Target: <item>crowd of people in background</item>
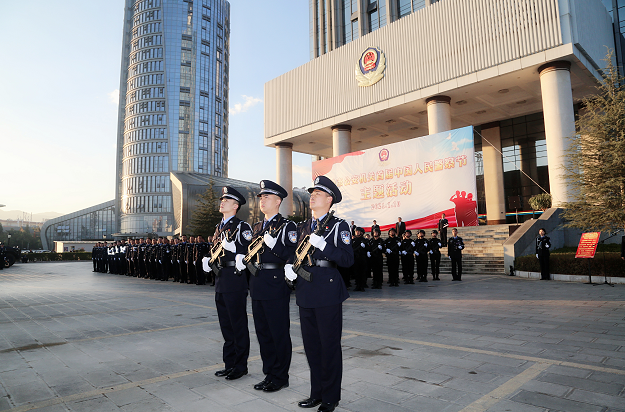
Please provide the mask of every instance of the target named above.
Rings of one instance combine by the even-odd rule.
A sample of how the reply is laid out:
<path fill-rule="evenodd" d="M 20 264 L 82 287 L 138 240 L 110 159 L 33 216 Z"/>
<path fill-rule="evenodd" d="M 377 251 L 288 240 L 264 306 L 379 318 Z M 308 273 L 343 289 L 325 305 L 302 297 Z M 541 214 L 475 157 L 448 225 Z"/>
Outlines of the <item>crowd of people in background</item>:
<path fill-rule="evenodd" d="M 388 274 L 387 284 L 392 288 L 400 285 L 400 272 L 404 284 L 414 284 L 415 280 L 419 282 L 428 282 L 428 271 L 433 281 L 440 281 L 441 249 L 448 247 L 447 253 L 452 265 L 452 281 L 462 281 L 462 251 L 464 247 L 463 239 L 458 236 L 456 228 L 452 229 L 452 238 L 447 239 L 448 221 L 443 213 L 438 224 L 438 229 L 431 230 L 429 239 L 425 230 L 417 230 L 414 237 L 412 230 L 407 230 L 405 223 L 400 216 L 394 227 L 389 229 L 385 238 L 376 220 L 373 221 L 368 233 L 352 221 L 350 227 L 353 248 L 356 259 L 352 267 L 339 269 L 347 287 L 355 286 L 353 290 L 360 292 L 369 287 L 367 279 L 372 278 L 371 289 L 381 289 L 383 285 L 384 262 L 386 263 Z M 148 279 L 167 281 L 171 279 L 175 282 L 200 285 L 209 284 L 213 286 L 215 281 L 213 274 L 203 269 L 202 260 L 205 256 L 209 256 L 213 241 L 212 237 L 194 236 L 183 236 L 170 240 L 166 237 L 131 239 L 96 244 L 92 251 L 93 271 L 138 277 Z"/>

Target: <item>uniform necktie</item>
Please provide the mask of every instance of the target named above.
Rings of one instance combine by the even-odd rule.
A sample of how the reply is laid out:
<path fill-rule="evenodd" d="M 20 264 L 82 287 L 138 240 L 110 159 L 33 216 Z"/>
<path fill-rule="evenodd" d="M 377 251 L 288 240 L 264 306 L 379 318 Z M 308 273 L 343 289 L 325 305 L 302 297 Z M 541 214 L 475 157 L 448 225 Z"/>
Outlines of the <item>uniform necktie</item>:
<path fill-rule="evenodd" d="M 220 222 L 219 229 L 219 230 L 223 230 L 222 229 L 224 225 L 224 221 L 223 220 Z"/>
<path fill-rule="evenodd" d="M 311 231 L 314 232 L 316 229 L 318 225 L 318 221 L 317 219 L 313 219 L 311 227 Z"/>
<path fill-rule="evenodd" d="M 263 230 L 264 230 L 268 222 L 266 221 L 268 220 L 264 220 L 263 223 Z"/>

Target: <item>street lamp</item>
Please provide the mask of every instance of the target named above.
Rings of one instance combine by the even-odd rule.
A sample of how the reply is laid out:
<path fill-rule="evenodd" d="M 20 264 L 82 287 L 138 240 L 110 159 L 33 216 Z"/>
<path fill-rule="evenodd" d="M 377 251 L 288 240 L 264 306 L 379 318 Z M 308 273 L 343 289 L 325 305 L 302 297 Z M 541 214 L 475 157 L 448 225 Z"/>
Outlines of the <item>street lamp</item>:
<path fill-rule="evenodd" d="M 8 236 L 8 245 L 10 248 L 10 244 L 11 234 L 6 235 Z"/>

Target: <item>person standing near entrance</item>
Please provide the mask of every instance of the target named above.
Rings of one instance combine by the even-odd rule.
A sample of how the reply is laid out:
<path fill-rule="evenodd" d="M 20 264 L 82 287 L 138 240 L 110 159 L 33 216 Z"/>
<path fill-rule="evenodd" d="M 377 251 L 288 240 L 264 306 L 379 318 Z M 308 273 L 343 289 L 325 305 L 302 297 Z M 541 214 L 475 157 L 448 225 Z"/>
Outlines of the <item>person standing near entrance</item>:
<path fill-rule="evenodd" d="M 447 246 L 447 229 L 449 225 L 447 218 L 446 220 L 446 215 L 443 213 L 441 216 L 441 218 L 438 223 L 438 230 L 440 233 L 440 240 L 443 248 Z"/>
<path fill-rule="evenodd" d="M 545 228 L 539 228 L 539 234 L 536 239 L 536 256 L 539 260 L 541 272 L 541 280 L 550 280 L 549 260 L 550 256 L 550 250 L 551 246 L 550 239 L 546 234 Z"/>
<path fill-rule="evenodd" d="M 406 230 L 406 226 L 405 222 L 403 222 L 401 217 L 398 217 L 398 221 L 397 221 L 395 226 L 396 234 L 399 239 L 402 239 L 404 234 Z"/>
<path fill-rule="evenodd" d="M 217 260 L 219 269 L 216 275 L 215 299 L 220 327 L 224 339 L 223 352 L 223 360 L 226 368 L 215 372 L 216 376 L 232 380 L 238 379 L 248 373 L 247 362 L 249 356 L 250 342 L 246 309 L 247 305 L 248 283 L 244 273 L 235 273 L 235 261 L 240 262 L 247 252 L 248 247 L 252 238 L 252 230 L 250 225 L 236 217 L 236 213 L 246 202 L 245 197 L 229 185 L 222 188 L 219 209 L 223 216 L 221 223 L 217 225 L 214 236 L 215 242 L 220 241 L 224 250 L 224 255 Z"/>
<path fill-rule="evenodd" d="M 379 231 L 380 231 L 380 226 L 378 225 L 376 220 L 373 220 L 373 223 L 370 229 L 371 236 L 373 237 L 373 235 L 376 230 Z"/>
<path fill-rule="evenodd" d="M 452 230 L 452 237 L 448 241 L 448 256 L 450 257 L 452 266 L 452 281 L 461 281 L 462 273 L 462 251 L 464 247 L 463 239 L 458 236 L 458 231 L 455 227 Z"/>
<path fill-rule="evenodd" d="M 334 182 L 324 176 L 318 176 L 314 182 L 314 187 L 307 189 L 310 193 L 310 208 L 314 217 L 301 223 L 299 227 L 299 240 L 301 243 L 308 234 L 310 243 L 314 247 L 312 255 L 312 266 L 304 265 L 303 268 L 312 275 L 307 281 L 293 271 L 293 264 L 285 265 L 285 276 L 292 281 L 297 279 L 296 290 L 296 300 L 299 307 L 302 337 L 306 356 L 310 369 L 310 378 L 311 386 L 310 397 L 298 403 L 300 408 L 312 408 L 320 405 L 318 412 L 333 412 L 341 399 L 342 363 L 341 339 L 343 319 L 342 303 L 350 296 L 336 266 L 351 267 L 354 261 L 350 229 L 348 223 L 334 216 L 320 228 L 320 235 L 314 233 L 329 212 L 332 205 L 338 203 L 342 200 L 341 192 Z"/>
<path fill-rule="evenodd" d="M 251 259 L 250 290 L 254 323 L 262 361 L 262 368 L 265 378 L 260 382 L 254 385 L 254 389 L 266 392 L 275 392 L 289 386 L 289 371 L 292 355 L 292 344 L 290 336 L 290 322 L 289 307 L 291 290 L 285 279 L 284 268 L 287 261 L 294 255 L 297 244 L 297 227 L 295 223 L 283 217 L 279 212 L 279 207 L 288 194 L 285 189 L 276 183 L 269 180 L 261 180 L 260 185 L 259 200 L 260 210 L 264 215 L 264 220 L 253 224 L 253 238 L 263 237 L 264 248 Z"/>

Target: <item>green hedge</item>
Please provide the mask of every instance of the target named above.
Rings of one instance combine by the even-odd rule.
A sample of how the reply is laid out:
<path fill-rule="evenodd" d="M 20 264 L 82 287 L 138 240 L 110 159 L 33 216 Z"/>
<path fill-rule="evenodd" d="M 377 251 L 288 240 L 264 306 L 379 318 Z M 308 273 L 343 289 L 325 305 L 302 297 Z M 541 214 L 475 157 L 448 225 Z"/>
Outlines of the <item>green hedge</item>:
<path fill-rule="evenodd" d="M 575 253 L 552 253 L 550 256 L 550 273 L 555 274 L 588 275 L 588 260 L 590 260 L 591 274 L 594 276 L 604 276 L 604 273 L 611 277 L 625 277 L 625 262 L 620 257 L 620 253 L 612 252 L 605 252 L 605 260 L 604 253 L 601 252 L 596 254 L 594 259 L 575 259 Z M 534 255 L 515 258 L 514 270 L 540 272 L 539 260 Z"/>
<path fill-rule="evenodd" d="M 28 253 L 21 256 L 26 256 L 29 262 L 38 261 L 60 261 L 83 260 L 91 260 L 91 252 L 66 252 L 62 253 L 51 252 L 47 253 Z"/>

